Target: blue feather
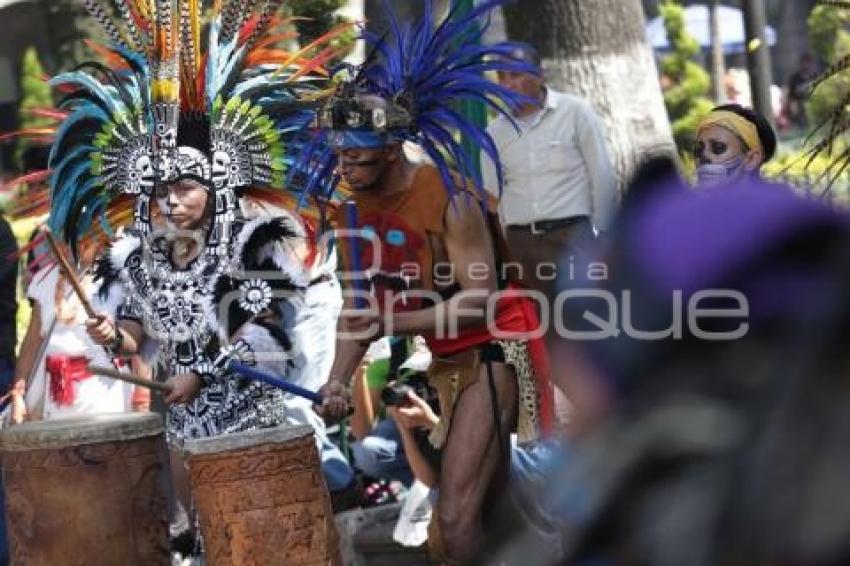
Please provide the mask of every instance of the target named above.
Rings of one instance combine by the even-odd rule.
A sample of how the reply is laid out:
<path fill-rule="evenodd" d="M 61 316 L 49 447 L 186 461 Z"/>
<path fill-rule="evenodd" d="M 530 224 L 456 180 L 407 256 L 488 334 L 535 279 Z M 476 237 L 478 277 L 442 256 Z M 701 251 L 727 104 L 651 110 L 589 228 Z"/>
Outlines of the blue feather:
<path fill-rule="evenodd" d="M 58 232 L 67 226 L 70 211 L 77 202 L 77 190 L 82 194 L 90 188 L 99 184 L 101 179 L 90 176 L 80 184 L 80 178 L 88 175 L 88 163 L 76 166 L 62 183 L 51 182 L 52 191 L 51 198 L 51 211 L 48 223 L 51 229 Z"/>
<path fill-rule="evenodd" d="M 394 13 L 388 9 L 388 31 L 380 37 L 369 33 L 363 34 L 370 47 L 370 55 L 356 80 L 361 89 L 389 100 L 408 101 L 415 126 L 404 136 L 423 145 L 439 170 L 447 190 L 465 189 L 470 182 L 479 192 L 484 189 L 476 165 L 477 156 L 468 155 L 454 136 L 459 133 L 467 137 L 497 164 L 499 191 L 503 184 L 497 149 L 492 139 L 483 128 L 471 122 L 456 110 L 457 103 L 469 101 L 482 103 L 513 120 L 507 110 L 529 100 L 485 78 L 483 74 L 489 71 L 510 71 L 533 72 L 533 67 L 512 57 L 517 44 L 505 42 L 489 46 L 481 45 L 480 41 L 489 24 L 489 12 L 504 0 L 488 0 L 465 12 L 457 2 L 453 2 L 449 15 L 436 27 L 432 26 L 434 7 L 431 0 L 426 0 L 424 17 L 410 25 L 400 25 Z M 460 180 L 452 177 L 447 159 L 451 160 L 461 175 Z"/>
<path fill-rule="evenodd" d="M 78 85 L 83 88 L 103 102 L 107 105 L 113 114 L 123 108 L 123 105 L 117 97 L 114 88 L 108 87 L 99 82 L 90 75 L 82 72 L 69 72 L 58 75 L 50 80 L 48 84 L 53 87 L 59 87 L 67 85 Z"/>

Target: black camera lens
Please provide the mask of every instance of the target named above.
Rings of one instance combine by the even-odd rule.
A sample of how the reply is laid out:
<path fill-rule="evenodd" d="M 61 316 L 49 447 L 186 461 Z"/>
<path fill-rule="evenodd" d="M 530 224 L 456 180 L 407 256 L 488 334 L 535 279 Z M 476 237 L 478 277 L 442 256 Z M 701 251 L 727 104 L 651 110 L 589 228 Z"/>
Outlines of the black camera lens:
<path fill-rule="evenodd" d="M 381 391 L 381 397 L 382 403 L 386 406 L 397 406 L 405 403 L 408 397 L 408 392 L 413 390 L 410 386 L 403 384 L 400 384 L 386 387 Z"/>

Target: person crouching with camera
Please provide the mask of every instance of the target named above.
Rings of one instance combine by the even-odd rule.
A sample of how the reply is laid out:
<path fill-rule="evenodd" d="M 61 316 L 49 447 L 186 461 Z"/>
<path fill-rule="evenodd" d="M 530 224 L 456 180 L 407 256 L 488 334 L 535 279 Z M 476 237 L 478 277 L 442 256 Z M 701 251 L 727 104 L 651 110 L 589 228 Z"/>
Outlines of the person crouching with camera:
<path fill-rule="evenodd" d="M 353 395 L 354 412 L 351 418 L 351 430 L 356 440 L 351 446 L 356 466 L 368 477 L 379 481 L 373 486 L 388 488 L 386 481 L 398 481 L 409 488 L 415 478 L 415 471 L 409 463 L 406 453 L 406 445 L 412 446 L 413 435 L 411 429 L 399 430 L 403 427 L 393 416 L 400 407 L 412 417 L 412 408 L 416 402 L 411 400 L 406 391 L 412 390 L 415 398 L 427 404 L 426 400 L 431 398 L 421 372 L 430 362 L 431 356 L 422 339 L 401 338 L 383 338 L 372 345 L 354 380 Z M 378 503 L 381 498 L 379 493 L 372 494 L 367 487 L 367 494 L 371 503 Z M 424 438 L 426 432 L 416 434 Z M 430 411 L 436 423 L 436 414 Z"/>

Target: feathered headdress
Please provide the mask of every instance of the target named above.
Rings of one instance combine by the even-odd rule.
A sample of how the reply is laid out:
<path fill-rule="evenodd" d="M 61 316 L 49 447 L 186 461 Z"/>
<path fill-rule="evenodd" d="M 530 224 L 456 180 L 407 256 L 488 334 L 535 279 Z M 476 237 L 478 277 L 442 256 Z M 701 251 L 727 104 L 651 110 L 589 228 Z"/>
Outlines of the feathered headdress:
<path fill-rule="evenodd" d="M 111 235 L 112 228 L 131 222 L 142 232 L 150 229 L 150 200 L 155 185 L 188 177 L 202 182 L 215 194 L 216 236 L 224 242 L 235 212 L 237 192 L 280 203 L 295 201 L 281 194 L 289 170 L 299 152 L 304 130 L 313 118 L 314 108 L 323 95 L 324 65 L 340 53 L 328 43 L 347 29 L 341 25 L 294 54 L 275 47 L 278 42 L 293 38 L 285 33 L 268 33 L 281 23 L 275 15 L 283 0 L 231 0 L 224 6 L 216 1 L 205 43 L 202 39 L 201 0 L 113 0 L 117 20 L 96 0 L 81 1 L 109 38 L 108 46 L 93 46 L 104 62 L 87 62 L 49 82 L 65 94 L 54 117 L 65 120 L 55 130 L 49 164 L 50 226 L 76 249 L 79 238 Z M 45 172 L 30 175 L 25 182 L 44 178 Z"/>
<path fill-rule="evenodd" d="M 327 178 L 337 162 L 332 149 L 348 146 L 377 147 L 394 141 L 409 140 L 422 146 L 439 170 L 447 190 L 454 191 L 469 178 L 478 190 L 482 190 L 482 180 L 474 157 L 464 150 L 459 135 L 472 139 L 498 166 L 499 160 L 495 143 L 487 132 L 460 112 L 459 105 L 469 102 L 482 103 L 510 118 L 509 109 L 528 99 L 486 78 L 483 73 L 493 71 L 537 72 L 535 68 L 516 57 L 518 43 L 503 42 L 492 45 L 482 45 L 481 40 L 489 24 L 487 14 L 504 0 L 489 0 L 468 11 L 462 9 L 459 2 L 452 2 L 448 15 L 435 26 L 432 0 L 426 0 L 424 16 L 417 22 L 402 26 L 388 6 L 389 30 L 382 36 L 364 33 L 372 52 L 360 67 L 344 67 L 334 75 L 338 90 L 323 106 L 318 115 L 319 134 L 302 159 L 306 163 L 310 163 L 316 179 Z M 501 187 L 501 167 L 497 167 Z M 452 168 L 461 175 L 453 175 Z"/>

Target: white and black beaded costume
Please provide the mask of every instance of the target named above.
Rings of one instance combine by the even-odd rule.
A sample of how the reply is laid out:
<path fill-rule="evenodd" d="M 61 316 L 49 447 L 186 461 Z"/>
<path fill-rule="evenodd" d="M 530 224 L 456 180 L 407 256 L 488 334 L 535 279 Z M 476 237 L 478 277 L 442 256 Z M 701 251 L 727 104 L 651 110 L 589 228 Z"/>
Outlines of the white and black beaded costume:
<path fill-rule="evenodd" d="M 207 250 L 181 270 L 175 268 L 170 259 L 170 243 L 166 237 L 153 234 L 148 247 L 137 235 L 128 235 L 118 241 L 99 265 L 98 274 L 103 280 L 101 288 L 106 303 L 116 305 L 115 318 L 133 320 L 141 324 L 157 352 L 159 373 L 164 377 L 192 372 L 200 376 L 205 386 L 197 399 L 189 404 L 169 407 L 168 432 L 172 440 L 214 435 L 260 427 L 276 426 L 283 423 L 282 393 L 271 386 L 243 379 L 226 369 L 231 358 L 254 366 L 256 351 L 265 360 L 263 366 L 285 376 L 292 353 L 291 313 L 297 311 L 308 283 L 303 269 L 287 251 L 291 241 L 303 237 L 295 218 L 278 217 L 247 222 L 238 220 L 232 224 L 234 236 L 224 259 Z M 239 338 L 229 339 L 238 330 Z"/>
<path fill-rule="evenodd" d="M 50 158 L 50 227 L 78 253 L 80 246 L 99 245 L 113 239 L 116 227 L 125 231 L 99 263 L 100 293 L 116 310 L 111 315 L 140 322 L 150 342 L 156 345 L 161 378 L 191 372 L 200 376 L 205 386 L 197 402 L 169 410 L 169 431 L 173 437 L 212 435 L 281 423 L 278 391 L 234 377 L 228 366 L 232 359 L 251 365 L 260 354 L 276 354 L 262 362 L 263 369 L 280 375 L 286 372 L 298 302 L 308 286 L 307 270 L 289 249 L 306 236 L 300 217 L 292 214 L 247 218 L 241 213 L 249 199 L 256 210 L 288 210 L 317 203 L 316 196 L 328 198 L 334 184 L 294 164 L 305 143 L 311 143 L 306 127 L 315 120 L 315 105 L 329 93 L 327 75 L 320 66 L 335 53 L 328 43 L 346 30 L 339 28 L 291 54 L 278 45 L 280 0 L 231 0 L 205 11 L 199 0 L 120 0 L 114 4 L 121 19 L 112 19 L 110 8 L 91 0 L 83 3 L 101 25 L 110 42 L 96 49 L 103 58 L 53 78 L 50 84 L 64 90 Z M 163 230 L 166 204 L 156 198 L 157 187 L 190 178 L 208 189 L 210 206 L 200 254 L 183 271 L 171 262 L 172 236 Z M 311 187 L 310 195 L 294 187 Z"/>

